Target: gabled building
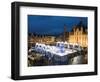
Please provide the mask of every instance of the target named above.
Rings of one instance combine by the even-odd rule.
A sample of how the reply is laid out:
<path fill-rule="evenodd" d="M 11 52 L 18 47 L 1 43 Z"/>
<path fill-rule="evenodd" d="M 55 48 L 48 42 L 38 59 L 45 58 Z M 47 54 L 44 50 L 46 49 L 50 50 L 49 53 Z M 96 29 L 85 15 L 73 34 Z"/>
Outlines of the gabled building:
<path fill-rule="evenodd" d="M 88 47 L 88 31 L 86 30 L 88 30 L 86 26 L 84 26 L 84 25 L 81 20 L 80 23 L 74 26 L 71 32 L 69 32 L 69 37 L 68 42 L 71 43 L 77 43 L 81 45 L 83 47 Z"/>

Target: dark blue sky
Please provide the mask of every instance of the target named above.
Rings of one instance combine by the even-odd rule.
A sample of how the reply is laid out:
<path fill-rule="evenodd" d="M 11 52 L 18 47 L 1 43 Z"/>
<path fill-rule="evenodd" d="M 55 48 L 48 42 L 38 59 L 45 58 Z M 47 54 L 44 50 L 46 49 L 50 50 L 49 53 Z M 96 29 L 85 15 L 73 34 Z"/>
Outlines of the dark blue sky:
<path fill-rule="evenodd" d="M 80 20 L 82 20 L 82 22 L 86 27 L 88 23 L 87 24 L 88 18 L 86 17 L 76 17 L 62 16 L 48 16 L 34 15 L 28 15 L 28 31 L 29 33 L 44 34 L 50 34 L 48 35 L 52 34 L 50 35 L 54 34 L 58 34 L 62 33 L 64 29 L 64 25 L 66 25 L 66 27 L 67 31 L 71 31 L 72 27 L 77 24 L 79 24 Z"/>

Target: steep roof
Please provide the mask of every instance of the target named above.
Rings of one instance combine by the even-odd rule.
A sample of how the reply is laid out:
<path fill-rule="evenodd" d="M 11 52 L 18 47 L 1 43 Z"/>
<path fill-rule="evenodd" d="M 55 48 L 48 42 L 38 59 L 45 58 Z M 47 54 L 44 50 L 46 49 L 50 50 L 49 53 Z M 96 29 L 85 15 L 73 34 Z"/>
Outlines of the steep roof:
<path fill-rule="evenodd" d="M 73 33 L 74 29 L 76 30 L 77 29 L 81 30 L 81 28 L 83 28 L 83 32 L 86 32 L 87 28 L 88 30 L 87 26 L 84 25 L 82 21 L 80 21 L 77 25 L 73 26 L 72 31 Z"/>

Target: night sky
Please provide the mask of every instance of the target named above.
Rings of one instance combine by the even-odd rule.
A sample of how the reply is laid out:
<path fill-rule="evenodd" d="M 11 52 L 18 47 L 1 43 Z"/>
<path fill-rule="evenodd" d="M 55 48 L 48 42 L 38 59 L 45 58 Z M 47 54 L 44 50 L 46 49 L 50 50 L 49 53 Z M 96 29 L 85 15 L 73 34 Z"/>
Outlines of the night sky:
<path fill-rule="evenodd" d="M 45 16 L 39 15 L 41 16 L 37 15 L 28 15 L 28 33 L 32 33 L 44 35 L 42 34 L 47 34 L 51 35 L 49 34 L 53 35 L 56 34 L 54 35 L 62 33 L 64 30 L 64 25 L 66 25 L 66 27 L 67 31 L 71 31 L 73 26 L 79 24 L 81 20 L 85 27 L 86 25 L 87 27 L 88 22 L 87 24 L 88 20 L 88 18 L 86 17 L 76 17 L 62 16 Z"/>

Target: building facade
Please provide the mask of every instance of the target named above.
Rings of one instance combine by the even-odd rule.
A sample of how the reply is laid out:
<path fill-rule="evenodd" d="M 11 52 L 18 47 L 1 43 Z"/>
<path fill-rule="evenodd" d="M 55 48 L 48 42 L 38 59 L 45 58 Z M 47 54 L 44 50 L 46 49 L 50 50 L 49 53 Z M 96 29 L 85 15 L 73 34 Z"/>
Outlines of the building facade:
<path fill-rule="evenodd" d="M 69 32 L 69 37 L 68 42 L 71 43 L 77 43 L 82 47 L 88 47 L 88 36 L 87 27 L 85 27 L 82 23 L 81 21 L 78 25 L 74 26 L 71 32 Z"/>
<path fill-rule="evenodd" d="M 32 34 L 28 36 L 28 44 L 30 47 L 34 45 L 36 44 L 34 43 L 38 43 L 49 44 L 53 44 L 55 41 L 55 37 L 54 36 L 44 35 L 38 35 Z"/>

